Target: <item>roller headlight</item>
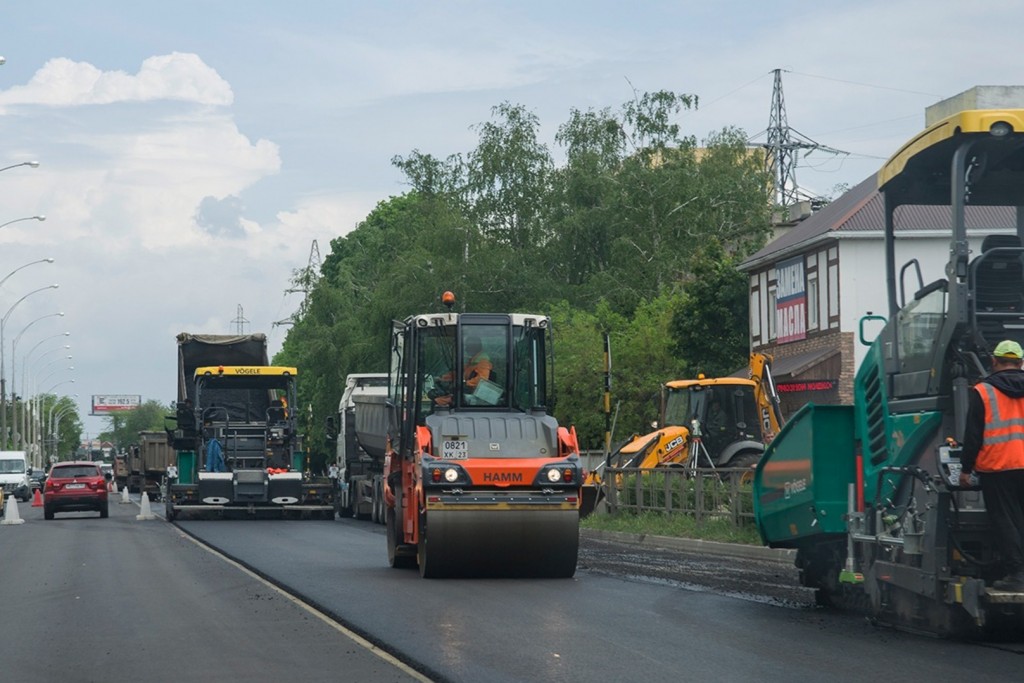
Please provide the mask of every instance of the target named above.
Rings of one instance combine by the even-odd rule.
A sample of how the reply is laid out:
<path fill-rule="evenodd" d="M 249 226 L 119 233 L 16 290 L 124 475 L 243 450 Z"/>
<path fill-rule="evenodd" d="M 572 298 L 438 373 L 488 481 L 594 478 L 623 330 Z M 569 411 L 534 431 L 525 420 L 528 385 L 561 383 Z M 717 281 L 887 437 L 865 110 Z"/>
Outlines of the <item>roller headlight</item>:
<path fill-rule="evenodd" d="M 547 471 L 547 477 L 550 482 L 555 483 L 561 481 L 561 473 L 556 469 L 552 468 Z"/>
<path fill-rule="evenodd" d="M 445 470 L 444 475 L 445 480 L 450 483 L 455 482 L 458 478 L 458 472 L 455 470 L 450 468 Z"/>

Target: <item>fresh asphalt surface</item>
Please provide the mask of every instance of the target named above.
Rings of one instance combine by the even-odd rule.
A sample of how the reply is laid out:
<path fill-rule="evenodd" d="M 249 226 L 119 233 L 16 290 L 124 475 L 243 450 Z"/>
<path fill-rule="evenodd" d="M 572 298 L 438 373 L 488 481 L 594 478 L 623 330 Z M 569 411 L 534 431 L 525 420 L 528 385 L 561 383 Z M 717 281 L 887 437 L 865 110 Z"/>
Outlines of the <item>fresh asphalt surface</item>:
<path fill-rule="evenodd" d="M 923 638 L 875 628 L 861 618 L 806 608 L 783 607 L 753 595 L 738 597 L 675 581 L 581 570 L 569 580 L 422 580 L 416 571 L 387 568 L 382 526 L 357 521 L 182 520 L 179 527 L 297 594 L 359 634 L 434 679 L 460 682 L 702 680 L 741 681 L 874 681 L 878 679 L 1002 681 L 1018 679 L 1024 659 L 1014 653 L 988 647 Z M 138 504 L 120 504 L 114 496 L 106 521 L 90 513 L 73 513 L 43 522 L 41 508 L 19 505 L 26 524 L 0 527 L 0 681 L 272 681 L 404 681 L 413 676 L 234 564 L 202 548 L 162 519 L 138 521 Z"/>
<path fill-rule="evenodd" d="M 193 542 L 159 516 L 153 521 L 137 521 L 138 503 L 122 504 L 111 495 L 108 520 L 93 512 L 57 514 L 53 521 L 43 521 L 42 509 L 23 502 L 17 507 L 24 524 L 0 527 L 0 681 L 36 683 L 191 681 L 410 681 L 415 679 L 275 589 Z"/>

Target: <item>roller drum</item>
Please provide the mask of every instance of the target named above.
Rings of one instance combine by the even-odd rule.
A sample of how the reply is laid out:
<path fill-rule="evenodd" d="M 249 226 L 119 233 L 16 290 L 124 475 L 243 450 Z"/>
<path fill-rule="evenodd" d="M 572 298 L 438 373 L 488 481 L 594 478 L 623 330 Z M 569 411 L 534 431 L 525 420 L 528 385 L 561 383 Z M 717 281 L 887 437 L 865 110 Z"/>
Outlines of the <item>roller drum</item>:
<path fill-rule="evenodd" d="M 455 577 L 523 577 L 568 578 L 575 574 L 579 543 L 579 515 L 576 509 L 539 510 L 535 509 L 477 509 L 433 509 L 426 512 L 423 520 L 418 556 L 421 574 L 428 578 Z"/>

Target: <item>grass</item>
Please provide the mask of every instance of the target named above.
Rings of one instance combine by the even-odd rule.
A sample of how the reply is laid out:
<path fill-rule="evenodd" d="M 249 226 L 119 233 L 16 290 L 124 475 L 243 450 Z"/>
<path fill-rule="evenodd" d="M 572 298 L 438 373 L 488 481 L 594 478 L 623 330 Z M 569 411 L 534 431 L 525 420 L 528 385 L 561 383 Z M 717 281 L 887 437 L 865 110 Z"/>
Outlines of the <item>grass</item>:
<path fill-rule="evenodd" d="M 683 514 L 666 514 L 658 512 L 643 512 L 639 514 L 626 513 L 610 514 L 597 512 L 581 520 L 581 527 L 587 529 L 684 538 L 762 546 L 759 535 L 753 525 L 737 528 L 728 520 L 711 520 L 702 522 L 699 526 L 691 516 Z"/>

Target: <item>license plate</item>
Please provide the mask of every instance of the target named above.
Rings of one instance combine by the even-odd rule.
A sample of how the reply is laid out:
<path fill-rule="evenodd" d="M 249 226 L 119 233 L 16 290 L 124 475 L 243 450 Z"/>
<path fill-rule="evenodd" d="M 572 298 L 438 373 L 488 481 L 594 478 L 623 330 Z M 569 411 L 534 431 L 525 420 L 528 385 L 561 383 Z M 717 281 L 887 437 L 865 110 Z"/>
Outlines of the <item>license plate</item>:
<path fill-rule="evenodd" d="M 83 483 L 73 483 L 66 485 L 65 489 L 83 489 L 87 486 Z"/>
<path fill-rule="evenodd" d="M 466 440 L 459 440 L 447 439 L 442 441 L 442 451 L 441 455 L 442 459 L 468 459 L 468 448 Z"/>

